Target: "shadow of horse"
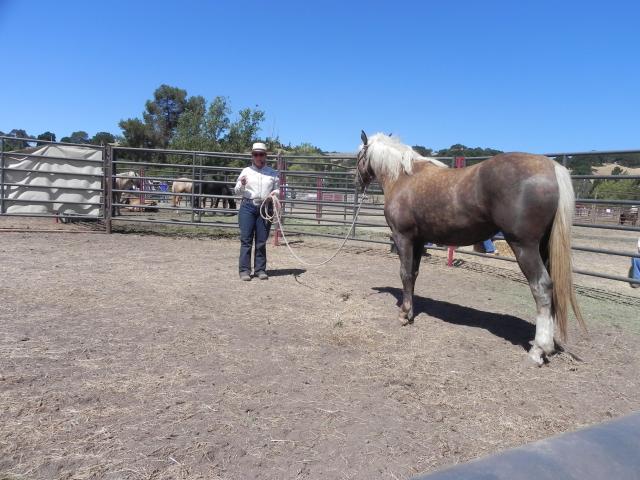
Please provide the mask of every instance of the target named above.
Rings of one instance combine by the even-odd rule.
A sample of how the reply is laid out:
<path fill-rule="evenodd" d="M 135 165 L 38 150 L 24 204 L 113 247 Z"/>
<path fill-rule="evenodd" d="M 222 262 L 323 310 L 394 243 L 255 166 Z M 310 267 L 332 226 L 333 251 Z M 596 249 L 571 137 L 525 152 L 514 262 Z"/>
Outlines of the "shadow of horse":
<path fill-rule="evenodd" d="M 489 312 L 444 301 L 431 299 L 414 295 L 414 312 L 416 316 L 420 313 L 425 313 L 430 316 L 452 324 L 484 329 L 496 336 L 504 339 L 515 345 L 528 350 L 530 346 L 529 342 L 535 334 L 535 325 L 520 318 L 511 315 Z M 391 287 L 373 287 L 372 289 L 378 292 L 391 294 L 397 301 L 398 307 L 402 301 L 403 293 L 402 289 Z"/>
<path fill-rule="evenodd" d="M 275 270 L 269 269 L 267 274 L 271 277 L 288 276 L 292 276 L 296 277 L 306 272 L 306 270 L 304 269 L 292 268 L 294 269 L 273 269 Z"/>

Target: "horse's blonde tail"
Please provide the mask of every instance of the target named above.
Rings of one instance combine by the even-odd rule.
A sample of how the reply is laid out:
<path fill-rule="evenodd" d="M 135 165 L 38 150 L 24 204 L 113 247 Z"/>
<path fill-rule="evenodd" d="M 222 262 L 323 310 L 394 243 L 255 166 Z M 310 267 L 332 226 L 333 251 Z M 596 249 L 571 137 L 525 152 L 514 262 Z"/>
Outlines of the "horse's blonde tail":
<path fill-rule="evenodd" d="M 571 229 L 574 210 L 574 194 L 569 171 L 564 167 L 553 161 L 559 190 L 559 197 L 557 209 L 550 234 L 549 249 L 550 274 L 553 284 L 553 304 L 556 324 L 559 330 L 561 339 L 566 339 L 567 333 L 568 302 L 570 303 L 579 325 L 586 332 L 586 325 L 577 302 L 575 290 L 573 283 L 571 247 Z"/>

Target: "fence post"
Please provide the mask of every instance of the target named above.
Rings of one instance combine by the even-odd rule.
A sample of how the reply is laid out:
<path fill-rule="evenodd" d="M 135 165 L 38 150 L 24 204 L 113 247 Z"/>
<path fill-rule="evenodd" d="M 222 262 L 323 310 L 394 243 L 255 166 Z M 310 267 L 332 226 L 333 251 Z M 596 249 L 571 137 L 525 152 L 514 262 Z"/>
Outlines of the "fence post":
<path fill-rule="evenodd" d="M 447 260 L 447 264 L 449 267 L 453 266 L 454 255 L 454 251 L 457 246 L 448 246 L 447 252 L 448 252 Z M 455 168 L 464 168 L 466 164 L 466 160 L 464 156 L 456 156 L 454 159 Z"/>
<path fill-rule="evenodd" d="M 347 176 L 343 176 L 345 181 L 343 186 L 341 182 L 339 184 L 343 190 L 342 194 L 343 212 L 343 220 L 346 225 L 347 211 L 347 198 L 346 191 L 348 186 L 348 182 L 346 180 Z"/>
<path fill-rule="evenodd" d="M 323 184 L 323 178 L 319 176 L 316 179 L 316 198 L 317 202 L 316 207 L 316 216 L 317 222 L 319 225 L 322 217 L 322 198 L 323 194 L 322 190 Z"/>
<path fill-rule="evenodd" d="M 146 199 L 146 195 L 142 192 L 146 191 L 146 186 L 145 171 L 144 167 L 140 167 L 139 172 L 140 178 L 141 176 L 140 189 L 141 193 L 139 195 L 139 201 L 140 211 L 143 212 L 145 211 L 144 207 Z"/>
<path fill-rule="evenodd" d="M 4 153 L 5 145 L 5 139 L 0 137 L 0 200 L 0 214 L 5 214 L 5 195 L 6 191 L 5 186 L 5 157 Z"/>
<path fill-rule="evenodd" d="M 112 160 L 113 162 L 113 147 L 109 143 L 105 148 L 103 153 L 104 157 L 103 178 L 104 178 L 103 191 L 104 198 L 103 199 L 104 211 L 103 211 L 105 223 L 105 230 L 107 234 L 112 234 L 112 209 L 113 211 L 112 202 L 113 198 L 112 195 L 113 175 L 112 171 L 113 167 Z"/>
<path fill-rule="evenodd" d="M 286 169 L 286 163 L 281 151 L 278 151 L 276 158 L 276 167 L 278 171 L 279 181 L 279 198 L 283 207 L 279 213 L 281 222 L 284 222 L 284 218 L 286 207 L 286 194 L 289 187 L 287 184 L 287 179 L 285 171 Z M 273 243 L 274 246 L 280 246 L 280 237 L 282 234 L 282 226 L 280 222 L 275 231 Z"/>
<path fill-rule="evenodd" d="M 196 156 L 195 151 L 192 155 L 192 174 L 191 176 L 192 180 L 191 197 L 190 195 L 191 207 L 191 223 L 195 223 L 195 219 L 194 200 L 195 196 L 194 195 L 196 187 L 196 167 L 195 169 L 196 161 Z"/>

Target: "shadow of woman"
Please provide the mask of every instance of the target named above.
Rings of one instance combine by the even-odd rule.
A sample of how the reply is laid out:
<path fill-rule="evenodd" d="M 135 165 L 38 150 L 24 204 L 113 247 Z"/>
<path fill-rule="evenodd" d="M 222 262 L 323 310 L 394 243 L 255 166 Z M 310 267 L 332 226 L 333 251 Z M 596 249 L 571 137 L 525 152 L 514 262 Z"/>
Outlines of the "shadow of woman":
<path fill-rule="evenodd" d="M 415 316 L 421 313 L 425 313 L 430 316 L 452 324 L 485 329 L 494 335 L 502 338 L 515 345 L 521 346 L 527 351 L 530 346 L 529 342 L 535 337 L 535 325 L 520 318 L 511 315 L 489 312 L 444 301 L 436 300 L 414 295 L 414 312 Z M 390 287 L 373 287 L 372 289 L 378 292 L 391 294 L 397 301 L 397 306 L 401 304 L 403 294 L 401 289 Z"/>
<path fill-rule="evenodd" d="M 270 269 L 267 271 L 268 275 L 272 277 L 285 276 L 292 276 L 296 277 L 306 272 L 306 270 L 304 269 L 292 268 L 294 269 Z"/>

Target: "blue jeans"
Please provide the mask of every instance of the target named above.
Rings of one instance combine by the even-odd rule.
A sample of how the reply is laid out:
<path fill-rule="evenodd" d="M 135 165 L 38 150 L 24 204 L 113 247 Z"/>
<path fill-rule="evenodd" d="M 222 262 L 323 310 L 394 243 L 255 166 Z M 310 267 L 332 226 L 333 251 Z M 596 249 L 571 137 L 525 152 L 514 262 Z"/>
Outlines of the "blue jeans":
<path fill-rule="evenodd" d="M 491 239 L 486 239 L 488 240 L 483 241 L 483 246 L 486 253 L 494 253 L 496 249 Z"/>
<path fill-rule="evenodd" d="M 632 258 L 631 261 L 631 278 L 638 280 L 640 280 L 640 258 Z"/>
<path fill-rule="evenodd" d="M 241 244 L 239 262 L 239 272 L 251 272 L 251 253 L 255 241 L 255 247 L 254 272 L 266 271 L 266 245 L 271 227 L 271 223 L 265 220 L 260 217 L 259 208 L 250 201 L 243 200 L 240 207 L 238 217 Z"/>

